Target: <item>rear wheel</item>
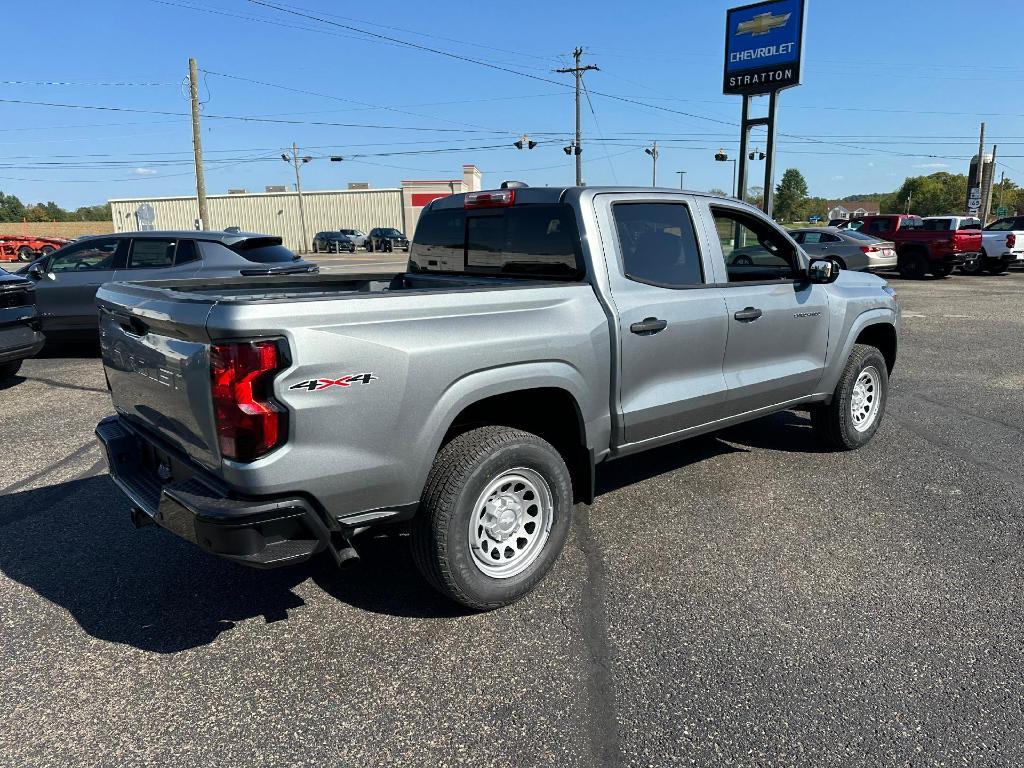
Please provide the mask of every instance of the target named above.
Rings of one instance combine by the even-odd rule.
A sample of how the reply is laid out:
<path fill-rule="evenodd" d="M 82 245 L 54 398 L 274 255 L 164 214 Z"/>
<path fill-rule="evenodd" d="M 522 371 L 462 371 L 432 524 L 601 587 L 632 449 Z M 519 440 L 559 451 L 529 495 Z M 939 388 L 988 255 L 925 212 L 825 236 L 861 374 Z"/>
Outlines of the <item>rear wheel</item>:
<path fill-rule="evenodd" d="M 20 246 L 17 252 L 19 261 L 24 262 L 29 262 L 33 260 L 35 256 L 35 254 L 32 249 L 27 246 Z"/>
<path fill-rule="evenodd" d="M 50 245 L 46 245 L 41 248 L 41 253 L 43 256 L 47 256 L 54 252 L 56 249 Z"/>
<path fill-rule="evenodd" d="M 22 364 L 21 360 L 0 364 L 0 381 L 4 381 L 16 375 L 20 369 Z"/>
<path fill-rule="evenodd" d="M 819 438 L 833 450 L 851 450 L 859 448 L 871 440 L 883 417 L 888 394 L 888 370 L 884 358 L 878 349 L 869 345 L 855 344 L 829 404 L 817 406 L 811 410 L 812 425 Z"/>
<path fill-rule="evenodd" d="M 1009 264 L 1007 260 L 1001 259 L 996 260 L 987 260 L 986 268 L 989 273 L 993 275 L 997 275 L 1002 274 L 1008 270 Z"/>
<path fill-rule="evenodd" d="M 898 264 L 900 275 L 906 279 L 922 279 L 928 271 L 928 265 L 925 257 L 920 251 L 906 251 L 898 255 Z"/>
<path fill-rule="evenodd" d="M 315 240 L 312 245 L 312 251 L 314 254 L 319 253 L 318 246 L 317 242 Z"/>
<path fill-rule="evenodd" d="M 975 276 L 982 273 L 988 260 L 987 256 L 983 252 L 974 258 L 966 261 L 958 268 L 962 274 Z"/>
<path fill-rule="evenodd" d="M 931 267 L 930 271 L 932 275 L 938 278 L 946 278 L 953 272 L 953 266 L 942 264 Z"/>
<path fill-rule="evenodd" d="M 373 243 L 371 239 L 366 240 L 366 251 L 369 252 L 373 252 L 374 248 L 373 247 Z"/>
<path fill-rule="evenodd" d="M 569 472 L 562 457 L 548 442 L 533 434 L 507 427 L 487 426 L 461 434 L 443 447 L 435 458 L 412 529 L 412 551 L 419 570 L 435 589 L 458 603 L 477 610 L 491 610 L 514 602 L 531 591 L 543 578 L 560 553 L 567 538 L 571 522 L 573 496 Z"/>

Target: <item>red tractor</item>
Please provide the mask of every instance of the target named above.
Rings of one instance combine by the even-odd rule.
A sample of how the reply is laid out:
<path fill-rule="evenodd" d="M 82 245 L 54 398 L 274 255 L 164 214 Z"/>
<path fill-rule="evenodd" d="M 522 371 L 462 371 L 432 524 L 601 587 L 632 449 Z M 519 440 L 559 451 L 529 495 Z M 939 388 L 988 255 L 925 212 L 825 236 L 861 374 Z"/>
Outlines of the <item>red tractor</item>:
<path fill-rule="evenodd" d="M 61 238 L 0 234 L 0 261 L 14 261 L 29 262 L 41 255 L 47 255 L 71 241 Z"/>

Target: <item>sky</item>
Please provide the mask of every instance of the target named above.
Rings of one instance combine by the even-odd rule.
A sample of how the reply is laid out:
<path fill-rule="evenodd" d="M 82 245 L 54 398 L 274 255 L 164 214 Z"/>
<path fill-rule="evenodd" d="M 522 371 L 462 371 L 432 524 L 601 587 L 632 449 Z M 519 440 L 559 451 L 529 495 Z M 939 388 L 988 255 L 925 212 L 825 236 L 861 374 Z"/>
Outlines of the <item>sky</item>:
<path fill-rule="evenodd" d="M 515 2 L 345 3 L 322 0 L 141 0 L 87 3 L 58 0 L 47 5 L 46 35 L 28 34 L 42 23 L 35 5 L 18 2 L 5 9 L 5 65 L 0 76 L 0 190 L 29 202 L 52 200 L 69 209 L 115 198 L 195 194 L 187 78 L 188 57 L 196 57 L 201 71 L 202 131 L 208 194 L 294 183 L 294 170 L 279 157 L 294 141 L 311 160 L 303 168 L 303 189 L 339 189 L 354 181 L 389 188 L 404 179 L 460 178 L 464 162 L 482 168 L 485 188 L 513 178 L 538 186 L 574 183 L 573 161 L 561 149 L 572 139 L 574 124 L 572 76 L 552 71 L 570 65 L 573 47 L 584 48 L 583 62 L 601 68 L 585 75 L 589 98 L 583 105 L 585 183 L 650 185 L 652 161 L 643 148 L 659 141 L 658 185 L 678 187 L 682 170 L 687 189 L 732 189 L 732 164 L 713 160 L 719 147 L 736 157 L 742 97 L 721 94 L 724 29 L 727 0 L 568 3 L 519 0 Z M 776 181 L 788 167 L 801 169 L 813 195 L 831 198 L 894 189 L 907 177 L 942 170 L 965 173 L 983 119 L 1006 176 L 1024 186 L 1024 106 L 1018 97 L 1024 64 L 1015 62 L 1019 25 L 992 22 L 1019 18 L 1019 0 L 988 2 L 984 22 L 964 11 L 963 3 L 807 0 L 804 83 L 780 94 Z M 511 143 L 524 133 L 540 143 L 532 150 L 516 150 Z M 763 177 L 763 163 L 753 162 L 750 176 Z"/>

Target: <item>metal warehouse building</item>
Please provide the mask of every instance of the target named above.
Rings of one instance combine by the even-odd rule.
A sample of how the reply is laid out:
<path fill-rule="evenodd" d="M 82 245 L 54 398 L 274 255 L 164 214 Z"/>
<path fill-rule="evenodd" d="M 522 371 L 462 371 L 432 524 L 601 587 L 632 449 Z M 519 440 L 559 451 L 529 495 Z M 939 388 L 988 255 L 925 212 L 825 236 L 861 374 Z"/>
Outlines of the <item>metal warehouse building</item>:
<path fill-rule="evenodd" d="M 294 191 L 213 195 L 207 195 L 209 216 L 208 229 L 219 230 L 235 226 L 243 230 L 281 236 L 288 247 L 296 251 L 307 248 L 316 232 L 346 228 L 355 228 L 367 231 L 375 227 L 395 227 L 412 236 L 420 210 L 431 200 L 451 194 L 479 190 L 482 173 L 473 165 L 465 165 L 462 178 L 423 181 L 407 180 L 398 188 L 304 191 L 302 195 L 307 231 L 303 238 L 298 194 Z M 110 199 L 114 232 L 147 229 L 195 229 L 198 221 L 198 204 L 195 196 Z"/>

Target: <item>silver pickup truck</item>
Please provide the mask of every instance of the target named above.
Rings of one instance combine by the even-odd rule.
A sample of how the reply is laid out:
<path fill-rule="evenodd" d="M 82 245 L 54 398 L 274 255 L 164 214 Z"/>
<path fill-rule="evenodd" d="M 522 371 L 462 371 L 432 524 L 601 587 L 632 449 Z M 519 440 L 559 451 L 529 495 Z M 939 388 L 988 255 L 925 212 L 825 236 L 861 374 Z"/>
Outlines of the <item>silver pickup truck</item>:
<path fill-rule="evenodd" d="M 107 283 L 98 294 L 103 359 L 116 413 L 97 425 L 114 480 L 132 501 L 136 525 L 156 523 L 213 553 L 260 568 L 295 563 L 327 550 L 340 564 L 354 558 L 360 532 L 402 522 L 409 528 L 414 559 L 433 587 L 468 607 L 490 610 L 523 596 L 541 580 L 566 542 L 574 503 L 592 500 L 596 468 L 604 462 L 784 409 L 807 408 L 819 437 L 836 450 L 859 448 L 873 437 L 882 417 L 897 349 L 899 310 L 892 290 L 875 275 L 837 270 L 829 261 L 810 261 L 795 242 L 761 212 L 736 200 L 694 193 L 628 188 L 511 188 L 435 199 L 422 211 L 405 274 Z"/>

